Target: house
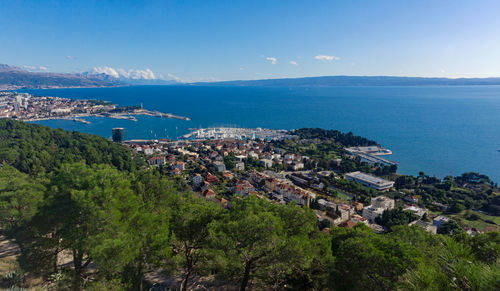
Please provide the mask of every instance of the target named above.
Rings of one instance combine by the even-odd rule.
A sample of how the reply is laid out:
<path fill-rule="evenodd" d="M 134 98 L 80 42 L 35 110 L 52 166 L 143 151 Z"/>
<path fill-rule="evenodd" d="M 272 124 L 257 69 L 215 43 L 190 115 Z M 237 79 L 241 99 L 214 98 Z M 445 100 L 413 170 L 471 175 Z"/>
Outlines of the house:
<path fill-rule="evenodd" d="M 218 162 L 214 162 L 214 166 L 218 172 L 222 172 L 226 170 L 225 164 L 223 162 L 217 161 Z"/>
<path fill-rule="evenodd" d="M 230 180 L 234 178 L 234 175 L 229 171 L 223 171 L 222 173 L 223 177 Z"/>
<path fill-rule="evenodd" d="M 405 196 L 403 199 L 408 202 L 416 204 L 417 202 L 418 204 L 418 199 L 417 197 L 412 195 L 407 195 L 409 196 Z"/>
<path fill-rule="evenodd" d="M 410 211 L 417 215 L 421 218 L 423 215 L 427 213 L 427 210 L 416 206 L 407 206 L 402 210 L 409 211 Z"/>
<path fill-rule="evenodd" d="M 275 190 L 277 185 L 278 185 L 279 181 L 277 179 L 273 178 L 270 179 L 267 179 L 266 178 L 264 187 L 267 191 L 272 192 Z"/>
<path fill-rule="evenodd" d="M 243 171 L 245 170 L 245 166 L 244 162 L 237 162 L 235 165 L 235 169 L 239 171 Z"/>
<path fill-rule="evenodd" d="M 409 222 L 410 227 L 411 225 L 415 225 L 419 226 L 423 228 L 427 231 L 433 234 L 436 234 L 437 232 L 437 227 L 431 223 L 419 220 L 417 220 L 410 223 Z"/>
<path fill-rule="evenodd" d="M 389 210 L 393 209 L 395 205 L 395 203 L 394 199 L 389 198 L 385 196 L 382 195 L 377 197 L 371 201 L 373 206 L 379 208 L 383 208 Z"/>
<path fill-rule="evenodd" d="M 149 159 L 148 160 L 149 165 L 160 166 L 165 164 L 166 160 L 164 156 L 154 156 L 156 157 L 152 157 Z"/>
<path fill-rule="evenodd" d="M 206 189 L 210 189 L 210 182 L 206 181 L 203 181 L 202 185 L 201 186 L 201 190 L 202 192 L 208 190 Z"/>
<path fill-rule="evenodd" d="M 228 200 L 224 198 L 221 198 L 220 202 L 223 207 L 227 207 L 228 205 Z"/>
<path fill-rule="evenodd" d="M 216 184 L 220 182 L 219 178 L 216 176 L 210 173 L 208 173 L 206 177 L 206 179 L 209 183 Z"/>
<path fill-rule="evenodd" d="M 248 155 L 249 157 L 257 159 L 258 158 L 258 154 L 252 151 L 253 152 L 248 153 Z"/>
<path fill-rule="evenodd" d="M 179 161 L 175 161 L 177 162 L 172 163 L 172 169 L 176 169 L 175 168 L 179 169 L 179 171 L 184 171 L 185 167 L 185 166 L 184 162 Z"/>
<path fill-rule="evenodd" d="M 250 174 L 251 180 L 258 184 L 262 182 L 265 178 L 264 174 L 258 172 L 254 170 Z"/>
<path fill-rule="evenodd" d="M 209 199 L 211 198 L 215 198 L 215 192 L 211 189 L 206 189 L 206 190 L 202 192 L 202 194 L 205 198 Z"/>
<path fill-rule="evenodd" d="M 300 162 L 298 163 L 296 163 L 292 165 L 292 169 L 295 171 L 296 171 L 300 170 L 304 168 L 304 164 Z"/>
<path fill-rule="evenodd" d="M 273 163 L 271 160 L 267 159 L 262 159 L 261 161 L 264 165 L 267 169 L 268 168 L 272 167 Z"/>
<path fill-rule="evenodd" d="M 450 219 L 448 217 L 442 216 L 438 216 L 433 219 L 433 225 L 437 227 L 437 229 L 440 229 L 444 223 L 448 222 Z"/>
<path fill-rule="evenodd" d="M 374 218 L 381 216 L 382 214 L 385 210 L 389 210 L 394 208 L 395 203 L 394 199 L 391 199 L 385 196 L 382 195 L 372 199 L 372 204 L 363 208 L 362 216 L 366 219 L 372 222 L 376 219 Z"/>
<path fill-rule="evenodd" d="M 235 193 L 238 195 L 243 195 L 248 196 L 250 193 L 255 191 L 255 189 L 248 181 L 244 180 L 238 183 L 235 188 Z"/>
<path fill-rule="evenodd" d="M 144 154 L 147 155 L 152 155 L 154 152 L 155 151 L 151 148 L 145 146 L 143 149 Z"/>
<path fill-rule="evenodd" d="M 375 224 L 373 223 L 368 225 L 375 233 L 380 234 L 385 232 L 385 231 L 384 227 L 378 224 Z"/>
<path fill-rule="evenodd" d="M 355 201 L 353 201 L 352 204 L 355 208 L 356 211 L 362 211 L 364 206 L 363 203 Z"/>
<path fill-rule="evenodd" d="M 244 155 L 243 155 L 239 155 L 235 156 L 236 163 L 237 162 L 244 162 L 242 161 L 248 157 Z"/>
<path fill-rule="evenodd" d="M 171 169 L 171 174 L 175 175 L 179 175 L 181 174 L 181 170 L 178 168 L 175 168 Z"/>
<path fill-rule="evenodd" d="M 195 185 L 198 186 L 202 183 L 203 179 L 201 175 L 199 174 L 195 174 L 197 175 L 193 176 L 192 180 Z"/>
<path fill-rule="evenodd" d="M 347 180 L 357 182 L 362 184 L 365 186 L 381 191 L 386 191 L 393 187 L 394 183 L 395 182 L 383 179 L 358 171 L 354 172 L 353 172 L 345 174 Z"/>

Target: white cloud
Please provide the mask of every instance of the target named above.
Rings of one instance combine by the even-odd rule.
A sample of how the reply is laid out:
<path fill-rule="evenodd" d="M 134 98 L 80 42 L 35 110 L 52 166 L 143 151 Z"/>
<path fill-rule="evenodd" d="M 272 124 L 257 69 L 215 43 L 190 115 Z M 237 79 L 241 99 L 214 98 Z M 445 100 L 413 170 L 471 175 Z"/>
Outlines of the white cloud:
<path fill-rule="evenodd" d="M 266 60 L 270 62 L 270 63 L 274 65 L 277 64 L 277 59 L 273 57 L 266 57 Z"/>
<path fill-rule="evenodd" d="M 120 78 L 121 77 L 131 79 L 138 79 L 153 80 L 157 79 L 154 73 L 148 68 L 144 70 L 140 70 L 130 69 L 127 70 L 119 68 L 115 68 L 104 66 L 106 67 L 94 67 L 93 69 L 93 73 L 104 74 L 109 75 L 116 78 Z"/>
<path fill-rule="evenodd" d="M 104 74 L 109 75 L 113 77 L 118 78 L 120 77 L 120 75 L 114 68 L 108 67 L 94 67 L 93 69 L 93 73 L 100 74 Z"/>
<path fill-rule="evenodd" d="M 23 68 L 29 71 L 46 71 L 49 69 L 45 66 L 36 66 L 24 65 Z"/>
<path fill-rule="evenodd" d="M 183 80 L 181 78 L 170 73 L 168 73 L 167 76 L 172 79 L 176 81 L 177 82 L 182 82 Z"/>
<path fill-rule="evenodd" d="M 317 60 L 323 61 L 327 62 L 336 60 L 340 60 L 340 57 L 334 56 L 324 55 L 318 54 L 320 55 L 316 55 L 314 58 Z"/>
<path fill-rule="evenodd" d="M 67 57 L 66 55 L 66 59 L 71 60 L 77 59 L 76 58 L 76 57 L 68 55 Z"/>
<path fill-rule="evenodd" d="M 299 64 L 297 62 L 292 60 L 293 61 L 288 62 L 292 65 L 298 66 L 297 65 Z"/>

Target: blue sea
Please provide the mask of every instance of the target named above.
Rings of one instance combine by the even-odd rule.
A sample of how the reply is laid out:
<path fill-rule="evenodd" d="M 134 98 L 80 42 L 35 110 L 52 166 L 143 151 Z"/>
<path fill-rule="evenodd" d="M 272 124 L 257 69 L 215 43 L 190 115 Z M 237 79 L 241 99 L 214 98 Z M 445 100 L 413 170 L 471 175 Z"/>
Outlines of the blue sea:
<path fill-rule="evenodd" d="M 223 87 L 201 86 L 139 86 L 112 88 L 25 90 L 36 95 L 57 96 L 70 98 L 107 100 L 120 105 L 142 105 L 147 109 L 156 110 L 189 117 L 191 121 L 138 116 L 138 122 L 103 118 L 87 118 L 92 124 L 84 124 L 71 121 L 57 120 L 37 122 L 51 127 L 97 134 L 109 139 L 112 127 L 126 127 L 127 139 L 166 138 L 176 138 L 188 132 L 190 128 L 218 126 L 260 127 L 279 129 L 293 129 L 305 127 L 315 127 L 348 131 L 374 140 L 394 152 L 389 158 L 399 163 L 399 173 L 416 174 L 420 171 L 439 177 L 458 175 L 467 171 L 477 171 L 488 175 L 500 183 L 500 86 L 372 87 Z"/>

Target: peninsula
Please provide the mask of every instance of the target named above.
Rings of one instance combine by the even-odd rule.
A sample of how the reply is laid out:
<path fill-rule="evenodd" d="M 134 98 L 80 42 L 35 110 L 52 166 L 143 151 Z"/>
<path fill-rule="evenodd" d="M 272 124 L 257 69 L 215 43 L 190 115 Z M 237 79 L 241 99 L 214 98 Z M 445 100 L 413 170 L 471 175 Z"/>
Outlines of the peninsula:
<path fill-rule="evenodd" d="M 171 118 L 189 121 L 189 117 L 180 116 L 169 113 L 164 113 L 157 111 L 152 111 L 142 108 L 142 106 L 127 106 L 121 107 L 106 101 L 84 99 L 80 100 L 66 98 L 45 96 L 36 96 L 26 93 L 21 93 L 5 91 L 0 93 L 0 118 L 10 118 L 25 121 L 36 121 L 54 119 L 69 119 L 77 122 L 90 123 L 90 122 L 80 118 L 90 116 L 105 117 L 119 119 L 126 119 L 136 121 L 135 115 L 142 115 Z"/>

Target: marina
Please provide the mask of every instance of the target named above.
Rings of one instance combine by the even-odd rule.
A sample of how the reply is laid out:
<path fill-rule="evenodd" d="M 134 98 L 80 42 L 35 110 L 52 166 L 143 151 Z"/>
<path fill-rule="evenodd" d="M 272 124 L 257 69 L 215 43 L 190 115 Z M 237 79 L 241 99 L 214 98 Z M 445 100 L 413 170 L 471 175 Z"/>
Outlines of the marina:
<path fill-rule="evenodd" d="M 345 149 L 350 155 L 357 156 L 361 158 L 362 160 L 372 164 L 378 163 L 387 165 L 391 166 L 393 165 L 397 165 L 397 163 L 381 157 L 379 156 L 391 155 L 393 151 L 377 146 L 367 146 L 365 147 L 350 147 Z"/>
<path fill-rule="evenodd" d="M 268 140 L 279 140 L 286 139 L 291 137 L 288 130 L 280 130 L 257 128 L 245 128 L 223 127 L 215 127 L 213 128 L 191 129 L 190 128 L 191 132 L 180 137 L 182 139 L 212 139 L 217 140 L 226 139 L 230 138 L 240 140 L 250 139 L 253 140 L 257 139 Z"/>

